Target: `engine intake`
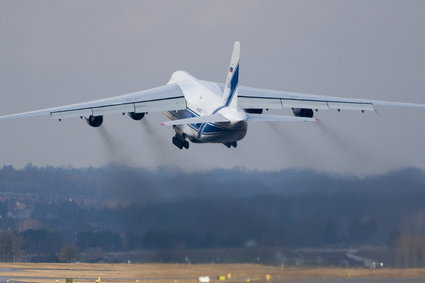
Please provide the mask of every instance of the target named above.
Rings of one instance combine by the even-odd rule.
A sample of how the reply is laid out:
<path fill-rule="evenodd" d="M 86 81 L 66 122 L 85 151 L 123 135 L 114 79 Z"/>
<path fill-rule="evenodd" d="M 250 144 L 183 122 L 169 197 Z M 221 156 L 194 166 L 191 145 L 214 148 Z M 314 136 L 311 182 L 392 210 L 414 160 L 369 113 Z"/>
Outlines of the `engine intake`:
<path fill-rule="evenodd" d="M 256 114 L 261 114 L 263 113 L 263 109 L 258 109 L 250 108 L 249 109 L 245 109 L 243 110 L 247 113 Z"/>
<path fill-rule="evenodd" d="M 130 118 L 137 121 L 143 119 L 146 114 L 147 113 L 139 113 L 133 112 L 129 112 L 128 115 Z"/>
<path fill-rule="evenodd" d="M 313 110 L 312 109 L 302 108 L 292 108 L 294 116 L 299 117 L 312 118 L 314 114 Z"/>
<path fill-rule="evenodd" d="M 91 126 L 92 127 L 98 127 L 102 125 L 103 121 L 103 116 L 95 116 L 91 115 L 91 116 L 88 117 L 90 118 L 86 118 L 86 120 L 87 124 Z"/>

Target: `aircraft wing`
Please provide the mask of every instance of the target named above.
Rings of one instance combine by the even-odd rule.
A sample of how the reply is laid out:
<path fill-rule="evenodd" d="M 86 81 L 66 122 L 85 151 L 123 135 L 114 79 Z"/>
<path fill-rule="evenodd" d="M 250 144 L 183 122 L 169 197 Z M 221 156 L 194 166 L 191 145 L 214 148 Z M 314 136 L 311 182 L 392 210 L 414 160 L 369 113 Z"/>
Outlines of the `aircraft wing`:
<path fill-rule="evenodd" d="M 239 86 L 238 91 L 238 106 L 245 109 L 266 109 L 305 108 L 323 110 L 348 110 L 371 111 L 375 111 L 374 106 L 378 105 L 387 106 L 416 107 L 425 108 L 425 104 L 407 103 L 362 99 L 333 97 L 299 93 L 288 92 Z"/>
<path fill-rule="evenodd" d="M 175 84 L 169 84 L 167 85 L 128 94 L 109 98 L 64 106 L 16 114 L 0 116 L 0 120 L 7 119 L 30 117 L 48 115 L 55 119 L 61 119 L 73 117 L 79 117 L 102 116 L 107 114 L 133 112 L 137 113 L 160 112 L 186 109 L 186 101 L 180 87 Z"/>

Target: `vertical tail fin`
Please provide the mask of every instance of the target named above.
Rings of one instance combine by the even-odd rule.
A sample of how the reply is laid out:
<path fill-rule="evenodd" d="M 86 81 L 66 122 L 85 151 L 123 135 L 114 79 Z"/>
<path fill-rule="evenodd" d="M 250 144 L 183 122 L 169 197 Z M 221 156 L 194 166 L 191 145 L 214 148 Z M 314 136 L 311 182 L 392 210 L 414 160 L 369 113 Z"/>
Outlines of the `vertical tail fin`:
<path fill-rule="evenodd" d="M 229 68 L 225 86 L 223 96 L 223 102 L 225 106 L 229 106 L 235 108 L 237 107 L 237 91 L 239 79 L 239 69 L 240 47 L 240 43 L 235 41 Z"/>

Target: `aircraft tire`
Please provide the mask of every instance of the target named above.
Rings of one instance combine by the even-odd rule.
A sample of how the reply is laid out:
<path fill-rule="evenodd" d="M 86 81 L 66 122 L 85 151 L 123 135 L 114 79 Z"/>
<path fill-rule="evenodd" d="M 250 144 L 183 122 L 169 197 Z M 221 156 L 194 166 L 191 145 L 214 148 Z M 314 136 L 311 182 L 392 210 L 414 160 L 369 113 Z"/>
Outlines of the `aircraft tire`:
<path fill-rule="evenodd" d="M 184 148 L 183 147 L 183 142 L 179 139 L 175 137 L 172 138 L 172 143 L 177 147 L 180 149 Z"/>
<path fill-rule="evenodd" d="M 189 143 L 186 139 L 183 144 L 183 146 L 185 149 L 189 149 Z"/>

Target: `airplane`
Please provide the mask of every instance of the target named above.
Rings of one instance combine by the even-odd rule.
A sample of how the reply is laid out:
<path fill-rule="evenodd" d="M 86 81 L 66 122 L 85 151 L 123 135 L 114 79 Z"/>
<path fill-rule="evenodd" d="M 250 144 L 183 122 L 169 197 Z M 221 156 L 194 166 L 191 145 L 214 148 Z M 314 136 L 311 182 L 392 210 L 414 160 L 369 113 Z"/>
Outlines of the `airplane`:
<path fill-rule="evenodd" d="M 130 118 L 137 121 L 143 119 L 148 112 L 162 112 L 169 120 L 160 124 L 166 126 L 172 126 L 175 132 L 171 142 L 180 149 L 189 149 L 189 141 L 193 143 L 221 143 L 229 148 L 237 146 L 237 142 L 244 138 L 247 132 L 248 122 L 263 122 L 267 121 L 284 122 L 315 122 L 319 121 L 313 114 L 319 110 L 355 110 L 363 112 L 375 110 L 374 106 L 392 106 L 425 108 L 425 104 L 394 102 L 364 99 L 344 98 L 298 93 L 239 86 L 240 54 L 240 43 L 235 41 L 225 84 L 202 80 L 198 79 L 184 71 L 175 71 L 166 85 L 150 89 L 110 98 L 22 113 L 0 116 L 0 120 L 5 119 L 20 118 L 47 115 L 60 121 L 67 118 L 78 117 L 85 120 L 91 127 L 100 127 L 104 122 L 103 116 L 115 113 L 127 113 Z M 264 109 L 292 109 L 293 116 L 271 115 L 263 114 Z"/>

